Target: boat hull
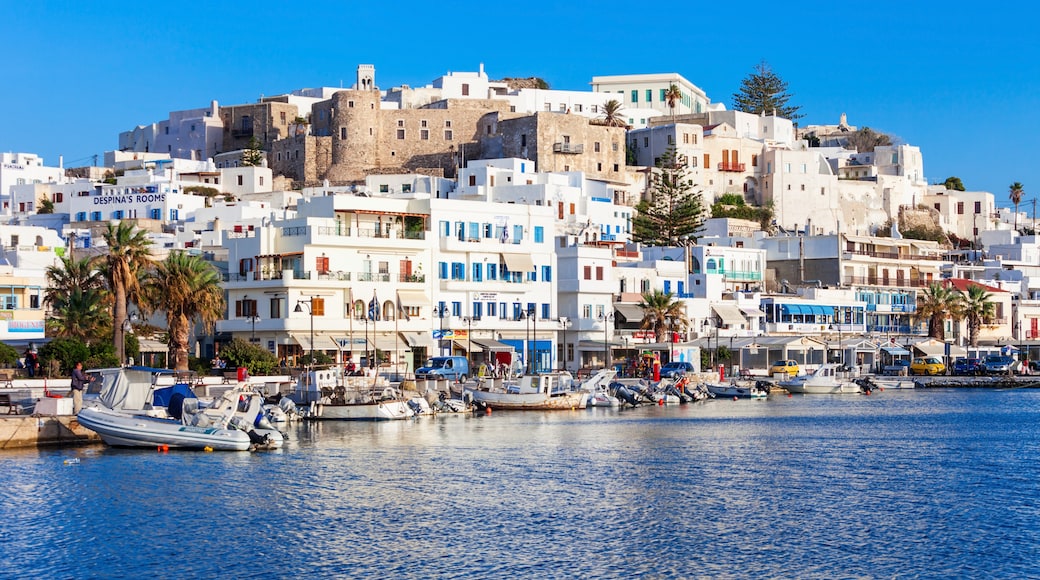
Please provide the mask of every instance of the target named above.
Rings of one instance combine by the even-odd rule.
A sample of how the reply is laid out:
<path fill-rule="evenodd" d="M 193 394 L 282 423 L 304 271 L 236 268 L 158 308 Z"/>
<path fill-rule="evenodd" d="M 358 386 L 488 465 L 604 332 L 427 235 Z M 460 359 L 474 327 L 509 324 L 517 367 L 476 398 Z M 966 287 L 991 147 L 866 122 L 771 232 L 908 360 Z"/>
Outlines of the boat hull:
<path fill-rule="evenodd" d="M 819 384 L 807 383 L 779 383 L 779 386 L 793 394 L 861 394 L 861 388 L 857 385 L 853 383 Z"/>
<path fill-rule="evenodd" d="M 716 397 L 721 397 L 730 398 L 734 397 L 741 398 L 749 398 L 758 399 L 767 397 L 767 393 L 759 388 L 734 385 L 721 385 L 706 383 L 705 386 L 708 391 Z"/>
<path fill-rule="evenodd" d="M 101 408 L 85 408 L 77 416 L 79 423 L 97 433 L 107 445 L 122 447 L 153 447 L 161 445 L 175 448 L 241 451 L 249 450 L 253 444 L 246 432 L 236 429 L 226 429 L 215 427 L 197 427 L 184 425 L 177 421 L 121 413 Z M 277 440 L 281 442 L 281 435 L 277 433 Z"/>
<path fill-rule="evenodd" d="M 587 405 L 588 392 L 576 392 L 566 393 L 549 396 L 542 393 L 510 393 L 479 391 L 467 391 L 473 395 L 474 402 L 491 408 L 495 410 L 561 410 L 584 409 Z"/>
<path fill-rule="evenodd" d="M 336 404 L 316 403 L 307 418 L 314 420 L 372 421 L 379 421 L 402 420 L 410 418 L 415 415 L 405 400 L 392 400 L 367 403 L 349 404 Z"/>

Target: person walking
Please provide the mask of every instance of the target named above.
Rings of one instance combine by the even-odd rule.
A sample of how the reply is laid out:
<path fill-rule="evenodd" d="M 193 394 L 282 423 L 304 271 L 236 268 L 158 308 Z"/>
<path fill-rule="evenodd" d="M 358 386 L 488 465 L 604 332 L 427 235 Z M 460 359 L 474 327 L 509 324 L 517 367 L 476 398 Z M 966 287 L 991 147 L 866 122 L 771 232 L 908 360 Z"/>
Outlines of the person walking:
<path fill-rule="evenodd" d="M 89 381 L 82 368 L 82 362 L 77 362 L 71 374 L 71 391 L 73 399 L 73 414 L 76 415 L 81 411 L 83 402 L 83 393 Z"/>

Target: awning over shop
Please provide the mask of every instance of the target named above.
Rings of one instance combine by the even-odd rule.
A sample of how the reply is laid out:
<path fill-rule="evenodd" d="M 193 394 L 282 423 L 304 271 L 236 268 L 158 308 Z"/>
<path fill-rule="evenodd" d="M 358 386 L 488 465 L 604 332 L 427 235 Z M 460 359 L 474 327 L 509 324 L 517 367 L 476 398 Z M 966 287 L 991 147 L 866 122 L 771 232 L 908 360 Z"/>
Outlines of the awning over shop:
<path fill-rule="evenodd" d="M 402 332 L 401 335 L 409 346 L 414 348 L 418 347 L 433 348 L 437 348 L 437 343 L 429 333 L 419 332 Z"/>
<path fill-rule="evenodd" d="M 512 351 L 513 347 L 507 344 L 491 339 L 481 338 L 483 339 L 473 339 L 474 346 L 480 345 L 483 349 L 494 352 L 505 352 Z"/>
<path fill-rule="evenodd" d="M 614 305 L 615 312 L 621 314 L 627 322 L 638 322 L 643 320 L 644 314 L 644 309 L 637 304 L 628 304 L 618 303 Z"/>
<path fill-rule="evenodd" d="M 401 306 L 406 307 L 410 306 L 419 307 L 430 304 L 430 299 L 423 290 L 406 290 L 400 289 L 397 290 L 398 300 Z"/>
<path fill-rule="evenodd" d="M 748 317 L 764 317 L 765 313 L 758 309 L 752 308 L 741 308 L 741 312 Z"/>
<path fill-rule="evenodd" d="M 534 265 L 530 255 L 524 254 L 512 254 L 502 253 L 501 256 L 504 263 L 509 271 L 518 272 L 528 272 L 534 270 Z"/>
<path fill-rule="evenodd" d="M 712 308 L 725 325 L 737 325 L 737 326 L 746 324 L 747 322 L 740 310 L 736 305 L 730 304 L 712 304 Z"/>
<path fill-rule="evenodd" d="M 374 348 L 385 351 L 395 351 L 399 349 L 403 349 L 408 347 L 408 343 L 395 333 L 382 333 L 374 334 L 370 332 L 367 338 L 369 342 L 369 348 Z"/>
<path fill-rule="evenodd" d="M 597 351 L 595 350 L 603 351 L 605 347 L 603 342 L 589 341 L 583 341 L 578 342 L 577 349 L 580 351 Z M 618 348 L 624 346 L 619 343 L 609 342 L 611 343 L 607 343 L 609 348 Z M 643 347 L 647 345 L 639 345 L 639 347 Z"/>
<path fill-rule="evenodd" d="M 936 356 L 941 357 L 946 355 L 947 345 L 950 357 L 962 356 L 966 356 L 968 352 L 964 348 L 951 344 L 945 343 L 938 341 L 933 340 L 929 341 L 925 341 L 912 345 L 913 349 L 920 352 L 925 356 Z"/>
<path fill-rule="evenodd" d="M 154 340 L 141 338 L 143 339 L 139 339 L 139 351 L 143 353 L 164 353 L 168 352 L 169 348 L 167 344 Z"/>
<path fill-rule="evenodd" d="M 317 350 L 329 350 L 331 349 L 342 350 L 341 345 L 331 335 L 324 333 L 314 333 L 314 346 L 311 345 L 311 337 L 310 333 L 292 333 L 291 336 L 301 347 L 304 351 Z"/>
<path fill-rule="evenodd" d="M 481 347 L 477 343 L 469 340 L 457 340 L 453 341 L 453 346 L 457 349 L 468 352 L 481 352 Z M 472 345 L 472 349 L 468 348 Z"/>
<path fill-rule="evenodd" d="M 892 356 L 910 356 L 911 352 L 899 346 L 882 346 L 881 350 Z"/>
<path fill-rule="evenodd" d="M 818 315 L 833 316 L 834 312 L 834 307 L 830 306 L 791 304 L 781 304 L 782 313 L 794 315 Z"/>

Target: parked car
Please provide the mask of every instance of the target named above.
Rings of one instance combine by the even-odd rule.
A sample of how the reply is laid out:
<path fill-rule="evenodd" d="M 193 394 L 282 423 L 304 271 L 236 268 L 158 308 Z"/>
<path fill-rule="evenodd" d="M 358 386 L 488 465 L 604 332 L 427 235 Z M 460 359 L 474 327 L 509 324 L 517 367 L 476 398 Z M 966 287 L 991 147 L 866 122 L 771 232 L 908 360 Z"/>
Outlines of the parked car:
<path fill-rule="evenodd" d="M 946 367 L 939 357 L 929 356 L 931 357 L 917 357 L 912 360 L 908 371 L 912 375 L 937 375 L 945 373 Z"/>
<path fill-rule="evenodd" d="M 957 375 L 975 375 L 983 373 L 982 360 L 977 358 L 971 358 L 959 357 L 954 361 L 952 374 Z"/>
<path fill-rule="evenodd" d="M 689 362 L 669 362 L 662 366 L 661 369 L 660 374 L 662 378 L 676 378 L 687 373 L 693 373 L 695 369 L 693 364 Z"/>
<path fill-rule="evenodd" d="M 415 375 L 417 379 L 436 380 L 445 378 L 464 382 L 468 379 L 469 373 L 468 361 L 465 357 L 457 356 L 439 356 L 430 358 L 424 366 L 415 370 Z"/>
<path fill-rule="evenodd" d="M 771 366 L 769 372 L 770 375 L 781 373 L 785 373 L 792 377 L 797 376 L 800 372 L 800 368 L 798 362 L 793 360 L 780 360 L 774 362 Z"/>
<path fill-rule="evenodd" d="M 984 361 L 983 366 L 985 374 L 1011 374 L 1014 363 L 1015 362 L 1011 357 L 999 355 L 988 355 Z"/>

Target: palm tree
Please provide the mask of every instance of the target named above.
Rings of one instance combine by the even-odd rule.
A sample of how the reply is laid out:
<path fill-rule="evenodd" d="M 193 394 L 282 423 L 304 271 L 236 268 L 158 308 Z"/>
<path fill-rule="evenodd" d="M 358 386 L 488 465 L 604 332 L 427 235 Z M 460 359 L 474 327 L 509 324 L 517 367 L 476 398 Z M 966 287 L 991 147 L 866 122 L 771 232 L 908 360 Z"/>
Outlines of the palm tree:
<path fill-rule="evenodd" d="M 105 278 L 113 301 L 112 310 L 113 338 L 116 356 L 122 365 L 125 361 L 125 332 L 123 326 L 127 318 L 127 309 L 130 298 L 138 295 L 140 291 L 140 273 L 148 269 L 152 262 L 149 253 L 150 241 L 145 230 L 137 229 L 133 223 L 121 221 L 116 223 L 109 223 L 103 237 L 107 244 L 107 252 L 97 258 L 102 274 Z"/>
<path fill-rule="evenodd" d="M 962 295 L 962 304 L 963 314 L 967 321 L 970 346 L 977 347 L 980 330 L 983 322 L 993 318 L 995 310 L 995 303 L 991 301 L 992 296 L 982 285 L 973 284 L 968 287 L 968 295 Z"/>
<path fill-rule="evenodd" d="M 932 283 L 918 298 L 917 310 L 914 316 L 917 320 L 928 320 L 928 336 L 941 341 L 945 339 L 945 321 L 949 316 L 959 320 L 961 313 L 961 295 L 955 291 L 938 283 Z"/>
<path fill-rule="evenodd" d="M 1019 182 L 1014 182 L 1009 187 L 1009 197 L 1015 208 L 1015 218 L 1014 227 L 1017 232 L 1017 226 L 1018 208 L 1024 194 L 1023 185 Z"/>
<path fill-rule="evenodd" d="M 47 320 L 47 326 L 50 333 L 57 337 L 78 339 L 89 346 L 96 338 L 107 335 L 111 319 L 104 292 L 98 288 L 76 287 L 67 293 L 48 298 L 51 308 L 51 312 Z"/>
<path fill-rule="evenodd" d="M 673 123 L 675 118 L 675 108 L 677 103 L 682 97 L 681 91 L 677 85 L 671 84 L 664 95 L 668 105 L 671 110 Z"/>
<path fill-rule="evenodd" d="M 669 292 L 655 290 L 642 295 L 643 301 L 639 304 L 645 313 L 641 323 L 641 328 L 653 330 L 656 342 L 665 342 L 664 335 L 666 331 L 683 331 L 690 325 L 685 313 L 685 304 L 681 301 L 674 300 L 674 295 Z"/>
<path fill-rule="evenodd" d="M 627 125 L 622 114 L 622 105 L 619 101 L 612 99 L 603 104 L 603 112 L 604 116 L 603 121 L 605 125 L 613 127 L 626 127 Z"/>
<path fill-rule="evenodd" d="M 95 263 L 89 258 L 75 259 L 70 256 L 63 256 L 59 265 L 49 266 L 46 270 L 46 275 L 48 286 L 44 296 L 45 301 L 51 304 L 53 309 L 56 302 L 67 296 L 75 289 L 104 289 L 105 281 L 100 272 L 95 267 Z"/>
<path fill-rule="evenodd" d="M 193 322 L 201 320 L 206 332 L 210 332 L 215 322 L 223 317 L 225 305 L 221 276 L 213 266 L 199 257 L 180 252 L 173 252 L 163 261 L 158 264 L 148 278 L 143 293 L 149 311 L 165 311 L 168 324 L 170 359 L 175 370 L 188 370 L 188 342 Z"/>

